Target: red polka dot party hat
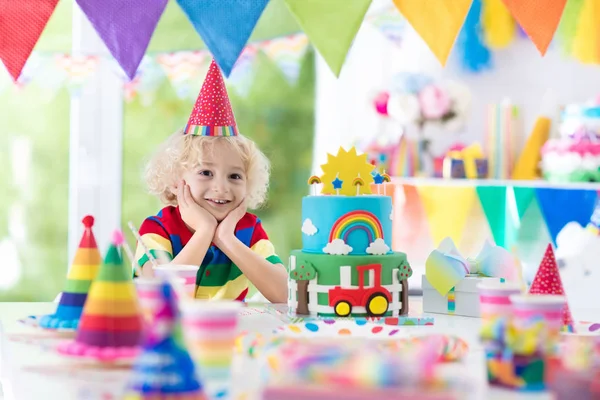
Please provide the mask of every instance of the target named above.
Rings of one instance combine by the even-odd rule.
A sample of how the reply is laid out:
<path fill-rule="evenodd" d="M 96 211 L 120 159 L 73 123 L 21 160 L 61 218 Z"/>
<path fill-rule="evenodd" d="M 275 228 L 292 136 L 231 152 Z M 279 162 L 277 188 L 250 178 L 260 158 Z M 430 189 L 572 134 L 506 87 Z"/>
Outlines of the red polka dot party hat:
<path fill-rule="evenodd" d="M 544 255 L 531 286 L 529 290 L 529 294 L 552 295 L 565 295 L 558 267 L 551 244 L 549 244 Z M 567 303 L 564 308 L 563 313 L 563 330 L 565 331 L 574 332 L 574 327 L 573 320 Z"/>
<path fill-rule="evenodd" d="M 228 95 L 224 82 L 223 77 L 216 63 L 213 59 L 202 87 L 194 107 L 184 131 L 184 134 L 188 134 L 202 136 L 238 136 L 238 131 L 237 126 Z"/>

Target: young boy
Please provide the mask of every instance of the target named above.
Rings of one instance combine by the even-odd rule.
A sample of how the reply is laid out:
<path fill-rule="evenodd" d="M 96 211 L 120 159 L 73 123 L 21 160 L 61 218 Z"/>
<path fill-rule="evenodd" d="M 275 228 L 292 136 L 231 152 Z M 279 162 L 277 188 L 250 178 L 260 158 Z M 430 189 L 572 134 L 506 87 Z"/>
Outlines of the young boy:
<path fill-rule="evenodd" d="M 258 218 L 245 209 L 258 207 L 265 200 L 269 178 L 269 161 L 252 141 L 238 134 L 235 120 L 220 71 L 213 60 L 191 116 L 185 129 L 170 136 L 150 161 L 146 169 L 146 180 L 151 193 L 158 196 L 167 206 L 155 216 L 148 217 L 140 226 L 140 234 L 145 245 L 157 259 L 174 264 L 198 266 L 195 297 L 199 299 L 224 299 L 243 300 L 248 293 L 248 280 L 271 302 L 285 302 L 287 298 L 287 273 Z M 145 276 L 152 276 L 152 266 L 142 248 L 138 245 L 136 258 Z"/>

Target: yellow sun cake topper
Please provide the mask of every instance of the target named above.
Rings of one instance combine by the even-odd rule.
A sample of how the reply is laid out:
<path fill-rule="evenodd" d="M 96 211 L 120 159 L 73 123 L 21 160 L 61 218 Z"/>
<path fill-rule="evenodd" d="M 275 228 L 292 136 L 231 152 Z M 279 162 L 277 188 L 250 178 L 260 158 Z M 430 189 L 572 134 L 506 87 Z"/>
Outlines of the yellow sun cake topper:
<path fill-rule="evenodd" d="M 328 153 L 327 163 L 320 166 L 323 172 L 321 179 L 323 185 L 321 194 L 337 194 L 350 196 L 354 196 L 360 194 L 371 194 L 371 184 L 373 180 L 371 173 L 375 166 L 368 162 L 367 158 L 367 154 L 358 155 L 354 146 L 348 151 L 341 147 L 336 156 Z M 364 185 L 357 187 L 353 185 L 353 180 L 359 176 L 364 182 Z M 339 189 L 335 188 L 333 182 L 335 180 Z"/>

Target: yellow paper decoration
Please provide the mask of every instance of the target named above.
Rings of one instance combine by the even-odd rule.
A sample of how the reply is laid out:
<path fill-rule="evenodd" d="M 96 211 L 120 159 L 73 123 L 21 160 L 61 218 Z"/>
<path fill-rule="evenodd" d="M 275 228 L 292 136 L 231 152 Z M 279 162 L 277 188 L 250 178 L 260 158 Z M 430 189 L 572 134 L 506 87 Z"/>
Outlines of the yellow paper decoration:
<path fill-rule="evenodd" d="M 427 219 L 434 244 L 436 248 L 445 237 L 449 237 L 456 243 L 460 242 L 468 218 L 477 198 L 476 190 L 473 186 L 457 187 L 435 186 L 418 186 L 418 190 Z"/>
<path fill-rule="evenodd" d="M 490 48 L 497 49 L 501 49 L 507 47 L 514 39 L 516 35 L 516 24 L 512 16 L 502 0 L 482 0 L 482 13 L 481 20 L 486 43 Z"/>
<path fill-rule="evenodd" d="M 572 55 L 578 60 L 583 63 L 590 64 L 600 64 L 600 3 L 596 0 L 585 0 L 581 10 L 576 34 L 572 44 Z"/>
<path fill-rule="evenodd" d="M 321 194 L 335 194 L 339 192 L 334 189 L 332 182 L 337 178 L 344 182 L 339 190 L 340 195 L 354 196 L 358 194 L 371 194 L 371 184 L 374 180 L 370 172 L 376 167 L 367 161 L 367 154 L 358 155 L 355 146 L 348 151 L 340 147 L 337 156 L 328 154 L 327 163 L 320 166 L 324 174 L 320 177 L 323 184 Z M 352 183 L 357 176 L 361 177 L 365 184 L 359 187 L 358 192 L 356 187 Z"/>
<path fill-rule="evenodd" d="M 445 65 L 453 45 L 464 22 L 472 3 L 472 0 L 392 0 L 398 9 L 425 42 L 443 66 Z"/>
<path fill-rule="evenodd" d="M 539 168 L 539 163 L 541 160 L 541 150 L 544 144 L 549 138 L 551 124 L 551 120 L 547 117 L 539 117 L 526 143 L 522 152 L 519 157 L 512 174 L 512 179 L 519 180 L 533 180 L 540 177 Z"/>
<path fill-rule="evenodd" d="M 484 154 L 480 145 L 477 143 L 469 146 L 461 150 L 457 150 L 451 151 L 447 153 L 446 157 L 450 158 L 464 161 L 465 176 L 469 179 L 477 179 L 478 177 L 477 169 L 475 161 L 478 159 L 484 159 Z"/>

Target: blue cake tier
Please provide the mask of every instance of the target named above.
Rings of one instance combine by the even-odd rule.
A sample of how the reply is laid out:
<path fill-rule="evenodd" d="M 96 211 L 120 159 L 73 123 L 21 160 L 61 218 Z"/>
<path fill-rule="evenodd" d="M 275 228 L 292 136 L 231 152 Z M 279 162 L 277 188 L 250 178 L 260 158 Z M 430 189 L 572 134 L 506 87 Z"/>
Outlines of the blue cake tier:
<path fill-rule="evenodd" d="M 391 253 L 392 245 L 392 197 L 371 195 L 353 196 L 321 195 L 323 196 L 305 196 L 302 201 L 302 225 L 303 251 L 309 253 L 347 255 L 379 255 Z"/>

